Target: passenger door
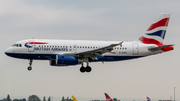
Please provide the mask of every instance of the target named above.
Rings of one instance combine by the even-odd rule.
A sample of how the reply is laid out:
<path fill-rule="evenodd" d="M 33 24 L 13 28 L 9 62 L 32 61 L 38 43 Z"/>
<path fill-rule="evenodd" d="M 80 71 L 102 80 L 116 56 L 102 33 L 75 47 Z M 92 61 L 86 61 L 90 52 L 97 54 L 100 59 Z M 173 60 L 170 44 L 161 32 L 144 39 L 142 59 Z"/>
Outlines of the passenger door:
<path fill-rule="evenodd" d="M 31 39 L 28 43 L 28 52 L 34 52 L 34 41 L 32 40 Z"/>
<path fill-rule="evenodd" d="M 133 55 L 138 55 L 139 51 L 139 48 L 137 43 L 133 43 Z"/>

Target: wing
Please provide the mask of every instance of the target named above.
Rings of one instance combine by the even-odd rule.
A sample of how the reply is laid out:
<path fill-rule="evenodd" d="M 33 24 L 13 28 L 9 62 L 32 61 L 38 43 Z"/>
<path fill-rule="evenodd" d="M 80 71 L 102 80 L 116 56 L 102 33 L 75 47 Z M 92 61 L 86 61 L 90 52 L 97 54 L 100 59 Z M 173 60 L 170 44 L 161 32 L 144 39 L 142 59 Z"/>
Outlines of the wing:
<path fill-rule="evenodd" d="M 111 52 L 113 49 L 113 47 L 120 45 L 122 45 L 123 41 L 117 44 L 113 44 L 99 48 L 91 50 L 80 52 L 75 53 L 74 55 L 81 58 L 89 58 L 94 59 L 99 55 L 101 55 L 107 52 Z"/>

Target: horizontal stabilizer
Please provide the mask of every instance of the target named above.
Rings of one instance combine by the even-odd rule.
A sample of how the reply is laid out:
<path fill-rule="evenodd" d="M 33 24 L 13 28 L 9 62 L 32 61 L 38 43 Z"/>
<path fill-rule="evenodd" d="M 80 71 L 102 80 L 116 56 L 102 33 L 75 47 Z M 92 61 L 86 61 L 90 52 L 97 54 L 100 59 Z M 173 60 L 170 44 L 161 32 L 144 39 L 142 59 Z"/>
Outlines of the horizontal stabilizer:
<path fill-rule="evenodd" d="M 162 45 L 164 46 L 154 47 L 149 47 L 148 50 L 153 52 L 156 51 L 160 50 L 167 51 L 172 50 L 174 48 L 172 46 L 174 45 Z"/>

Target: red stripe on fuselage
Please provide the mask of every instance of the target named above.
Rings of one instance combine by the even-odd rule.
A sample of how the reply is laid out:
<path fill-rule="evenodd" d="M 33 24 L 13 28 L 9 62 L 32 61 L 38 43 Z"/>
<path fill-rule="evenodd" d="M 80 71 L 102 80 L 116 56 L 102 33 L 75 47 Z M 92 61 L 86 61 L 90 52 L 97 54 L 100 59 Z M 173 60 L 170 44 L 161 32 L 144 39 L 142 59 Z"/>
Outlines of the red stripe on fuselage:
<path fill-rule="evenodd" d="M 165 18 L 151 25 L 147 30 L 148 31 L 152 30 L 158 27 L 167 26 L 168 26 L 169 18 Z"/>
<path fill-rule="evenodd" d="M 27 44 L 49 44 L 45 42 L 28 42 L 26 44 L 25 42 L 25 46 Z"/>

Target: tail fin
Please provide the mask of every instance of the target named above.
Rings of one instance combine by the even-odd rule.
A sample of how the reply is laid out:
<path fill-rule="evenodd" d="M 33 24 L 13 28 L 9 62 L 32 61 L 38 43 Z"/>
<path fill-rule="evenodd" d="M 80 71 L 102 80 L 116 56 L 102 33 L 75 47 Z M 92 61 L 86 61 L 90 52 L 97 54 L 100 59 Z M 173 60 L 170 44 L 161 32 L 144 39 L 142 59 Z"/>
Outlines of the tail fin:
<path fill-rule="evenodd" d="M 147 44 L 163 44 L 163 41 L 165 37 L 166 31 L 170 17 L 170 14 L 161 14 L 157 20 L 149 27 L 145 33 L 145 34 L 142 35 L 139 39 L 142 43 Z"/>
<path fill-rule="evenodd" d="M 72 96 L 73 101 L 78 101 L 73 95 Z"/>
<path fill-rule="evenodd" d="M 106 98 L 106 101 L 113 101 L 110 96 L 106 93 L 104 93 Z"/>
<path fill-rule="evenodd" d="M 148 97 L 147 96 L 147 101 L 151 101 L 152 100 Z"/>

